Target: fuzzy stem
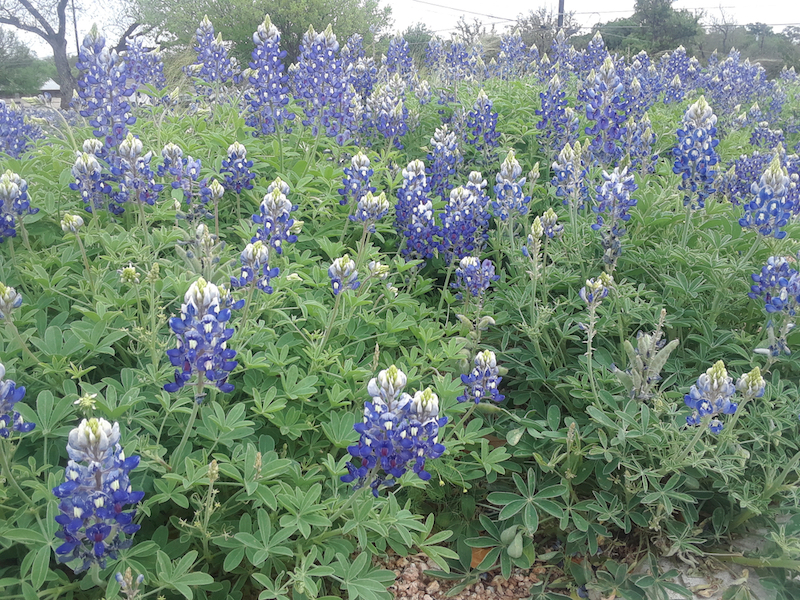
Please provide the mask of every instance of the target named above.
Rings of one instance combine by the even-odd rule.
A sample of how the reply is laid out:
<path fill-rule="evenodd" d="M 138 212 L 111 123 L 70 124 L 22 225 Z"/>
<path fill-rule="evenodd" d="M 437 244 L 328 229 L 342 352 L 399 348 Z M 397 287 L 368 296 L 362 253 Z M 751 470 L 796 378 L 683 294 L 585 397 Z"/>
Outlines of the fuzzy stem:
<path fill-rule="evenodd" d="M 22 350 L 25 354 L 33 360 L 35 364 L 42 364 L 36 356 L 32 352 L 28 347 L 24 340 L 21 336 L 18 330 L 12 321 L 8 317 L 6 320 L 8 326 Z"/>
<path fill-rule="evenodd" d="M 453 427 L 444 439 L 442 443 L 445 444 L 456 432 L 458 430 L 464 427 L 479 403 L 473 402 L 472 401 L 471 405 L 464 414 L 458 423 L 453 426 Z"/>
<path fill-rule="evenodd" d="M 197 390 L 198 392 L 193 400 L 193 408 L 188 422 L 186 425 L 183 436 L 179 445 L 171 456 L 176 457 L 180 457 L 181 453 L 187 442 L 191 431 L 192 431 L 199 409 L 200 403 L 198 402 L 198 398 L 202 398 L 202 394 L 204 382 L 203 375 L 201 372 L 198 376 Z M 176 468 L 177 464 L 172 466 Z"/>
<path fill-rule="evenodd" d="M 440 298 L 439 305 L 438 303 L 437 313 L 441 313 L 442 308 L 444 301 L 445 293 L 448 288 L 452 273 L 455 267 L 455 259 L 451 260 L 447 270 L 446 277 Z"/>
<path fill-rule="evenodd" d="M 681 247 L 686 249 L 688 240 L 691 220 L 692 214 L 692 207 L 691 202 L 686 206 L 685 221 L 681 241 Z"/>
<path fill-rule="evenodd" d="M 96 293 L 96 289 L 93 276 L 91 272 L 85 248 L 81 239 L 79 235 L 75 234 L 83 260 L 85 270 L 89 279 L 92 290 Z"/>
<path fill-rule="evenodd" d="M 589 324 L 587 330 L 587 339 L 586 343 L 587 347 L 587 368 L 590 385 L 595 402 L 599 404 L 599 398 L 593 372 L 593 339 L 595 335 L 595 328 L 597 319 L 596 314 L 596 305 L 593 301 L 589 306 Z"/>
<path fill-rule="evenodd" d="M 694 436 L 688 445 L 684 449 L 675 462 L 676 464 L 680 465 L 688 456 L 702 436 L 704 432 L 708 427 L 711 420 L 711 415 L 705 415 L 702 419 L 699 425 L 696 426 L 697 429 Z"/>
<path fill-rule="evenodd" d="M 256 287 L 255 278 L 250 283 L 248 292 L 246 297 L 244 310 L 241 322 L 244 328 L 247 323 L 247 318 L 252 301 L 253 294 Z"/>

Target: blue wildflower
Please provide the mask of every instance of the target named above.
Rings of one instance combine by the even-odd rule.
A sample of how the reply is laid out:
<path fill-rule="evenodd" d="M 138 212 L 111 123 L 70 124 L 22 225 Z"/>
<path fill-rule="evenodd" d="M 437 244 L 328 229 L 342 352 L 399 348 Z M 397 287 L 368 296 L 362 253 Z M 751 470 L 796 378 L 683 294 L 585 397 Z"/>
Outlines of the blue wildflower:
<path fill-rule="evenodd" d="M 11 237 L 16 237 L 17 218 L 21 219 L 28 214 L 36 214 L 40 209 L 30 207 L 30 200 L 27 192 L 28 188 L 28 182 L 10 170 L 8 170 L 0 176 L 0 242 Z"/>
<path fill-rule="evenodd" d="M 374 172 L 371 166 L 370 160 L 364 152 L 359 151 L 351 160 L 351 166 L 344 169 L 343 187 L 337 191 L 342 197 L 340 200 L 340 205 L 347 205 L 350 199 L 353 199 L 357 204 L 366 193 L 371 192 L 375 192 L 376 188 L 370 184 L 370 179 Z"/>
<path fill-rule="evenodd" d="M 222 162 L 220 173 L 225 175 L 224 184 L 225 189 L 237 194 L 241 194 L 245 190 L 252 190 L 254 186 L 252 182 L 256 175 L 249 170 L 253 165 L 253 161 L 247 160 L 247 148 L 237 141 L 228 147 L 228 156 Z"/>
<path fill-rule="evenodd" d="M 491 159 L 493 149 L 499 146 L 500 133 L 496 130 L 498 114 L 493 108 L 493 104 L 483 89 L 481 89 L 472 110 L 467 113 L 466 125 L 468 129 L 467 136 L 467 142 L 474 146 L 481 153 L 487 162 Z"/>
<path fill-rule="evenodd" d="M 0 362 L 0 437 L 5 438 L 9 438 L 12 430 L 22 433 L 27 433 L 35 428 L 35 424 L 30 422 L 26 423 L 20 413 L 15 409 L 15 405 L 24 397 L 26 389 L 24 386 L 17 386 L 13 380 L 5 379 L 5 366 Z M 3 303 L 3 290 L 0 289 L 0 308 Z M 13 288 L 6 288 L 6 290 L 13 290 Z M 5 287 L 0 284 L 0 287 Z"/>
<path fill-rule="evenodd" d="M 440 457 L 446 448 L 438 442 L 439 431 L 447 422 L 447 417 L 439 417 L 439 398 L 430 388 L 416 392 L 413 397 L 403 391 L 407 382 L 407 376 L 393 365 L 370 381 L 367 388 L 372 400 L 365 403 L 363 422 L 355 424 L 354 428 L 360 436 L 356 444 L 348 447 L 348 453 L 355 459 L 360 459 L 360 465 L 356 466 L 351 462 L 346 463 L 348 473 L 340 478 L 345 483 L 355 482 L 356 487 L 369 486 L 377 498 L 381 487 L 390 487 L 410 469 L 423 481 L 427 481 L 432 477 L 425 469 L 426 461 Z"/>
<path fill-rule="evenodd" d="M 522 171 L 520 163 L 516 160 L 514 151 L 510 150 L 501 167 L 500 171 L 496 176 L 496 184 L 494 188 L 496 195 L 496 200 L 492 202 L 495 217 L 504 221 L 515 214 L 524 215 L 528 212 L 528 204 L 532 198 L 524 194 L 525 177 L 521 177 Z"/>
<path fill-rule="evenodd" d="M 223 85 L 238 78 L 233 68 L 233 64 L 220 34 L 216 36 L 213 25 L 205 14 L 203 19 L 196 30 L 193 40 L 193 48 L 196 53 L 195 62 L 185 68 L 186 75 L 194 78 L 195 89 L 198 94 L 206 96 L 217 95 Z"/>
<path fill-rule="evenodd" d="M 292 204 L 287 197 L 290 192 L 289 186 L 278 177 L 269 186 L 260 206 L 260 214 L 251 216 L 253 221 L 259 227 L 251 240 L 254 244 L 258 239 L 272 247 L 279 254 L 283 254 L 283 243 L 293 243 L 297 241 L 295 220 L 291 217 L 291 213 L 296 210 L 297 206 Z"/>
<path fill-rule="evenodd" d="M 477 404 L 484 398 L 497 402 L 503 401 L 504 396 L 499 393 L 498 387 L 502 379 L 499 374 L 495 353 L 486 349 L 476 355 L 474 361 L 475 368 L 468 374 L 462 374 L 461 379 L 465 387 L 465 392 L 457 398 L 458 402 L 472 401 Z"/>
<path fill-rule="evenodd" d="M 65 482 L 51 490 L 59 501 L 59 515 L 54 519 L 62 528 L 55 534 L 63 543 L 55 550 L 59 562 L 68 563 L 74 560 L 80 561 L 74 569 L 77 574 L 97 564 L 101 569 L 105 568 L 107 558 L 118 559 L 118 552 L 131 546 L 131 537 L 141 526 L 132 522 L 137 510 L 125 511 L 125 506 L 138 504 L 144 498 L 144 492 L 132 490 L 129 474 L 139 463 L 139 456 L 125 457 L 120 443 L 119 423 L 111 424 L 103 418 L 84 420 L 69 433 L 67 449 L 70 460 L 65 470 Z"/>
<path fill-rule="evenodd" d="M 591 226 L 593 230 L 601 232 L 604 252 L 603 259 L 610 271 L 614 270 L 617 260 L 621 253 L 621 236 L 626 232 L 623 224 L 630 219 L 629 209 L 636 206 L 637 200 L 630 197 L 631 192 L 635 191 L 638 187 L 634 182 L 634 176 L 627 174 L 627 168 L 620 171 L 618 166 L 611 174 L 603 172 L 604 183 L 596 188 L 598 193 L 593 211 L 597 214 L 596 223 Z"/>
<path fill-rule="evenodd" d="M 334 295 L 340 294 L 343 290 L 348 288 L 355 291 L 360 285 L 358 278 L 358 273 L 355 262 L 350 257 L 346 254 L 334 260 L 328 270 Z"/>
<path fill-rule="evenodd" d="M 30 148 L 34 140 L 43 137 L 41 129 L 37 126 L 26 122 L 21 111 L 14 110 L 6 104 L 5 100 L 0 100 L 0 153 L 5 153 L 14 158 L 18 158 Z"/>
<path fill-rule="evenodd" d="M 787 169 L 783 167 L 780 155 L 776 153 L 771 163 L 758 182 L 753 182 L 750 192 L 756 196 L 748 203 L 744 205 L 744 216 L 739 219 L 739 224 L 746 229 L 753 229 L 763 236 L 771 236 L 781 240 L 788 234 L 780 229 L 787 225 L 795 208 L 792 200 L 788 195 L 790 180 Z"/>
<path fill-rule="evenodd" d="M 491 260 L 486 259 L 481 262 L 479 259 L 473 256 L 467 256 L 460 260 L 459 265 L 456 269 L 457 281 L 451 284 L 454 288 L 461 289 L 465 291 L 472 296 L 482 299 L 486 292 L 493 282 L 498 280 L 499 276 L 495 274 L 495 268 Z"/>
<path fill-rule="evenodd" d="M 430 189 L 433 194 L 439 196 L 444 200 L 449 194 L 451 188 L 450 179 L 457 171 L 458 165 L 464 160 L 458 145 L 458 138 L 455 132 L 449 129 L 446 123 L 440 128 L 436 129 L 433 137 L 430 141 L 431 148 L 428 154 L 429 166 L 427 170 L 430 181 Z"/>
<path fill-rule="evenodd" d="M 720 433 L 723 427 L 723 422 L 716 416 L 723 414 L 734 414 L 738 408 L 738 404 L 731 401 L 736 391 L 732 378 L 728 374 L 723 361 L 720 360 L 699 377 L 696 383 L 684 397 L 685 404 L 692 410 L 692 414 L 686 417 L 687 424 L 691 426 L 699 425 L 704 418 L 709 418 L 709 429 L 716 434 Z"/>
<path fill-rule="evenodd" d="M 716 138 L 716 117 L 703 95 L 688 108 L 683 118 L 682 127 L 677 130 L 678 144 L 672 151 L 675 157 L 673 172 L 680 175 L 682 180 L 678 187 L 684 192 L 684 205 L 701 208 L 705 207 L 705 200 L 714 190 L 715 167 L 719 159 L 716 148 L 720 141 Z"/>
<path fill-rule="evenodd" d="M 126 199 L 145 204 L 154 205 L 163 186 L 155 183 L 155 174 L 150 166 L 152 152 L 144 153 L 142 141 L 129 132 L 126 138 L 119 147 L 120 166 L 122 170 L 122 180 L 120 184 L 120 191 L 125 194 Z"/>
<path fill-rule="evenodd" d="M 204 397 L 203 388 L 205 381 L 212 383 L 223 393 L 233 392 L 234 386 L 227 381 L 229 374 L 238 364 L 234 359 L 237 351 L 227 348 L 227 343 L 235 331 L 225 326 L 231 316 L 231 309 L 225 306 L 225 298 L 218 287 L 200 277 L 186 292 L 179 317 L 172 317 L 169 321 L 170 327 L 177 338 L 177 348 L 166 351 L 172 366 L 177 367 L 175 371 L 175 382 L 164 385 L 165 392 L 177 392 L 195 377 L 197 388 L 194 401 L 201 403 Z"/>
<path fill-rule="evenodd" d="M 239 277 L 231 277 L 231 288 L 237 288 L 244 287 L 254 283 L 258 289 L 268 294 L 273 293 L 273 288 L 270 284 L 270 280 L 280 275 L 277 267 L 270 268 L 269 264 L 269 247 L 259 240 L 255 242 L 247 245 L 240 255 L 241 269 L 241 273 Z"/>
<path fill-rule="evenodd" d="M 552 184 L 556 187 L 556 196 L 563 198 L 564 205 L 578 209 L 582 209 L 589 193 L 585 182 L 589 167 L 585 164 L 583 148 L 577 140 L 573 146 L 566 144 L 560 152 L 556 161 L 552 164 L 553 176 Z"/>
<path fill-rule="evenodd" d="M 383 191 L 377 197 L 368 191 L 359 201 L 355 214 L 349 217 L 354 222 L 359 221 L 363 222 L 365 227 L 369 233 L 375 233 L 375 223 L 386 215 L 390 209 L 390 205 Z"/>

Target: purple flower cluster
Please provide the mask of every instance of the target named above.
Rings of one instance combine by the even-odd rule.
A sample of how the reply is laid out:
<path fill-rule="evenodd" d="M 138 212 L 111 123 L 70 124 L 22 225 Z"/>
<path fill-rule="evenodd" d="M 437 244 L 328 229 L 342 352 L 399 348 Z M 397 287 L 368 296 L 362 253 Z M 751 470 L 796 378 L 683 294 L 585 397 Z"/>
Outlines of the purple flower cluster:
<path fill-rule="evenodd" d="M 415 393 L 413 397 L 403 391 L 407 382 L 407 376 L 393 365 L 380 373 L 368 383 L 368 391 L 372 400 L 365 403 L 363 422 L 355 424 L 354 428 L 360 435 L 358 443 L 348 447 L 349 454 L 355 459 L 360 459 L 360 465 L 356 466 L 351 462 L 346 463 L 348 473 L 340 478 L 345 483 L 355 482 L 356 487 L 369 486 L 377 498 L 381 487 L 390 487 L 410 469 L 425 482 L 432 477 L 425 469 L 426 461 L 440 457 L 446 448 L 438 442 L 439 431 L 447 422 L 447 417 L 439 417 L 439 403 L 437 395 L 429 388 Z"/>
<path fill-rule="evenodd" d="M 464 160 L 458 145 L 458 137 L 455 131 L 450 130 L 446 124 L 435 130 L 434 136 L 430 141 L 431 146 L 428 155 L 429 166 L 427 170 L 431 192 L 436 196 L 440 196 L 443 200 L 447 198 L 451 189 L 450 178 L 456 174 L 459 164 Z"/>
<path fill-rule="evenodd" d="M 231 277 L 231 288 L 245 287 L 252 284 L 265 293 L 272 294 L 274 290 L 269 281 L 279 275 L 279 269 L 275 267 L 269 268 L 269 247 L 258 239 L 255 243 L 248 243 L 240 255 L 241 271 L 239 278 Z"/>
<path fill-rule="evenodd" d="M 120 191 L 126 199 L 145 204 L 154 205 L 158 197 L 159 192 L 163 189 L 163 185 L 155 183 L 155 174 L 150 166 L 152 152 L 144 153 L 142 141 L 129 132 L 125 140 L 120 144 L 118 152 L 120 166 L 122 171 L 120 185 Z"/>
<path fill-rule="evenodd" d="M 258 227 L 256 233 L 250 241 L 254 243 L 259 240 L 275 249 L 278 254 L 282 254 L 284 243 L 293 243 L 297 241 L 297 236 L 295 232 L 295 221 L 290 214 L 298 208 L 287 199 L 291 188 L 278 177 L 269 186 L 260 206 L 260 213 L 252 216 L 252 220 Z"/>
<path fill-rule="evenodd" d="M 786 141 L 783 131 L 779 129 L 775 130 L 770 129 L 767 121 L 762 121 L 755 127 L 750 139 L 750 144 L 756 147 L 771 151 L 779 147 L 785 147 Z"/>
<path fill-rule="evenodd" d="M 723 361 L 718 361 L 697 379 L 696 384 L 691 387 L 689 393 L 684 396 L 684 402 L 692 410 L 692 414 L 686 417 L 687 425 L 692 426 L 699 425 L 706 418 L 710 418 L 709 429 L 716 434 L 720 433 L 723 428 L 723 422 L 716 416 L 723 414 L 734 414 L 738 408 L 738 404 L 731 401 L 736 391 L 732 378 L 728 374 Z"/>
<path fill-rule="evenodd" d="M 244 145 L 238 142 L 234 142 L 228 149 L 228 156 L 222 162 L 220 173 L 225 176 L 225 189 L 237 194 L 241 194 L 245 190 L 252 190 L 254 186 L 252 182 L 256 175 L 249 170 L 253 165 L 253 161 L 247 160 L 247 150 Z"/>
<path fill-rule="evenodd" d="M 21 219 L 28 214 L 36 214 L 40 209 L 30 207 L 27 181 L 10 170 L 8 170 L 0 176 L 0 244 L 7 238 L 16 237 L 17 219 Z"/>
<path fill-rule="evenodd" d="M 354 215 L 350 215 L 350 220 L 356 222 L 361 221 L 369 233 L 375 233 L 375 223 L 386 215 L 390 209 L 390 205 L 383 191 L 378 196 L 374 196 L 372 192 L 368 191 L 358 202 L 357 209 Z"/>
<path fill-rule="evenodd" d="M 90 213 L 105 208 L 108 200 L 108 210 L 114 214 L 120 214 L 125 210 L 115 202 L 117 196 L 112 194 L 113 190 L 110 185 L 96 154 L 92 150 L 100 150 L 102 146 L 99 140 L 87 140 L 83 146 L 84 151 L 78 153 L 71 172 L 76 181 L 69 184 L 71 190 L 80 192 L 85 210 Z"/>
<path fill-rule="evenodd" d="M 800 273 L 790 265 L 790 260 L 782 256 L 773 256 L 768 259 L 767 263 L 760 272 L 751 276 L 754 283 L 748 295 L 751 299 L 759 299 L 764 302 L 767 314 L 783 313 L 791 317 L 796 316 L 800 303 Z"/>
<path fill-rule="evenodd" d="M 747 200 L 751 192 L 752 185 L 764 174 L 772 159 L 771 154 L 755 151 L 751 156 L 743 155 L 729 163 L 729 168 L 720 179 L 718 183 L 720 189 L 736 207 Z"/>
<path fill-rule="evenodd" d="M 387 53 L 382 60 L 382 64 L 385 71 L 389 78 L 397 74 L 403 82 L 407 85 L 411 84 L 416 73 L 412 57 L 409 52 L 410 48 L 408 42 L 400 36 L 395 36 L 390 40 Z"/>
<path fill-rule="evenodd" d="M 351 166 L 344 169 L 343 187 L 337 191 L 342 197 L 340 201 L 340 205 L 347 205 L 352 198 L 357 204 L 363 196 L 368 192 L 375 192 L 376 188 L 370 184 L 370 179 L 374 173 L 370 160 L 363 152 L 359 151 L 351 160 Z"/>
<path fill-rule="evenodd" d="M 80 73 L 77 84 L 81 117 L 86 117 L 94 128 L 93 134 L 102 140 L 104 145 L 103 155 L 115 148 L 124 140 L 128 132 L 128 126 L 136 123 L 136 117 L 131 114 L 131 109 L 128 99 L 134 92 L 134 87 L 128 87 L 129 73 L 123 60 L 116 52 L 106 47 L 106 40 L 94 29 L 84 39 L 80 49 L 77 67 Z"/>
<path fill-rule="evenodd" d="M 295 99 L 303 109 L 305 117 L 302 124 L 312 127 L 313 135 L 318 135 L 321 126 L 326 135 L 335 139 L 338 144 L 343 145 L 351 138 L 353 125 L 352 104 L 353 98 L 347 88 L 348 82 L 339 53 L 339 44 L 330 26 L 323 32 L 317 33 L 312 26 L 304 35 L 300 50 L 300 60 L 292 69 L 292 73 Z"/>
<path fill-rule="evenodd" d="M 487 162 L 491 159 L 492 150 L 499 146 L 499 141 L 500 134 L 496 129 L 498 117 L 498 113 L 493 110 L 493 104 L 483 89 L 481 89 L 472 110 L 467 113 L 466 125 L 468 129 L 467 136 L 467 142 L 472 145 L 481 153 Z"/>
<path fill-rule="evenodd" d="M 228 348 L 227 343 L 235 331 L 225 326 L 231 316 L 231 308 L 227 308 L 228 300 L 215 285 L 200 277 L 186 292 L 179 317 L 172 317 L 169 321 L 170 327 L 177 338 L 177 348 L 166 351 L 172 365 L 176 367 L 174 383 L 163 385 L 166 392 L 177 392 L 195 378 L 195 400 L 199 405 L 204 397 L 203 387 L 206 381 L 215 385 L 220 391 L 227 393 L 233 391 L 234 386 L 227 381 L 229 374 L 238 364 L 234 359 L 237 351 Z M 232 308 L 240 308 L 238 303 Z"/>
<path fill-rule="evenodd" d="M 330 278 L 334 296 L 338 296 L 344 289 L 357 290 L 361 283 L 358 279 L 358 273 L 355 262 L 351 258 L 346 254 L 334 260 L 328 270 L 328 274 Z"/>
<path fill-rule="evenodd" d="M 449 265 L 454 259 L 459 260 L 474 253 L 476 249 L 476 233 L 481 225 L 479 218 L 481 208 L 471 190 L 465 187 L 457 187 L 451 191 L 449 201 L 444 210 L 441 233 L 443 241 L 442 246 L 445 252 L 446 261 Z"/>
<path fill-rule="evenodd" d="M 753 229 L 763 236 L 771 236 L 781 240 L 788 234 L 780 228 L 787 225 L 795 208 L 793 200 L 789 196 L 790 179 L 787 170 L 783 167 L 780 155 L 776 153 L 771 163 L 758 182 L 753 182 L 751 192 L 755 197 L 748 203 L 744 204 L 744 215 L 739 220 L 739 224 L 746 229 Z"/>
<path fill-rule="evenodd" d="M 348 83 L 353 86 L 357 96 L 362 102 L 366 102 L 378 80 L 378 70 L 372 57 L 367 57 L 363 45 L 363 38 L 358 34 L 353 34 L 341 50 L 341 57 L 343 61 L 343 68 L 347 75 Z"/>
<path fill-rule="evenodd" d="M 518 29 L 503 35 L 500 40 L 500 54 L 499 71 L 498 75 L 504 80 L 508 80 L 524 76 L 529 67 L 528 54 L 527 48 Z"/>
<path fill-rule="evenodd" d="M 704 208 L 706 198 L 715 191 L 714 180 L 716 173 L 715 167 L 719 159 L 716 149 L 718 144 L 716 124 L 717 118 L 702 95 L 698 100 L 688 108 L 683 118 L 682 127 L 677 130 L 678 144 L 673 150 L 674 161 L 673 172 L 680 175 L 682 180 L 678 187 L 684 192 L 684 206 Z"/>
<path fill-rule="evenodd" d="M 252 37 L 256 48 L 252 51 L 248 81 L 251 87 L 244 95 L 248 112 L 245 122 L 248 126 L 254 128 L 253 136 L 274 134 L 278 129 L 294 119 L 295 115 L 287 110 L 289 100 L 288 75 L 282 62 L 286 55 L 285 51 L 280 50 L 280 33 L 267 15 Z M 291 128 L 285 127 L 286 131 L 290 132 Z"/>
<path fill-rule="evenodd" d="M 186 74 L 191 77 L 195 77 L 195 88 L 198 94 L 208 96 L 218 94 L 220 87 L 230 81 L 235 81 L 237 77 L 234 71 L 233 65 L 223 41 L 221 35 L 215 36 L 215 31 L 213 25 L 206 15 L 195 32 L 193 49 L 196 53 L 196 58 L 194 63 L 185 68 Z"/>
<path fill-rule="evenodd" d="M 585 164 L 582 148 L 577 140 L 573 146 L 566 144 L 559 154 L 557 160 L 551 165 L 554 173 L 552 183 L 556 188 L 556 196 L 563 198 L 564 205 L 578 209 L 582 209 L 588 196 L 588 189 L 585 182 L 589 167 Z"/>
<path fill-rule="evenodd" d="M 637 190 L 633 175 L 628 175 L 626 167 L 621 171 L 617 166 L 611 174 L 603 172 L 604 183 L 596 188 L 598 193 L 593 211 L 597 214 L 596 223 L 591 226 L 593 230 L 601 232 L 603 250 L 604 248 L 603 262 L 608 265 L 611 271 L 615 268 L 617 260 L 621 254 L 621 237 L 625 232 L 623 224 L 630 219 L 629 209 L 637 205 L 637 200 L 630 197 L 631 192 Z"/>
<path fill-rule="evenodd" d="M 397 72 L 385 84 L 377 88 L 367 101 L 367 114 L 365 120 L 364 128 L 368 135 L 379 140 L 387 140 L 397 148 L 402 150 L 403 146 L 400 140 L 408 131 L 408 122 L 409 112 L 405 104 L 405 92 L 406 84 Z"/>
<path fill-rule="evenodd" d="M 63 543 L 55 550 L 61 563 L 80 561 L 74 569 L 77 574 L 97 564 L 101 569 L 105 568 L 107 558 L 116 559 L 119 551 L 132 545 L 131 537 L 141 526 L 132 522 L 137 510 L 125 511 L 126 506 L 138 504 L 144 498 L 144 492 L 132 490 L 129 474 L 139 463 L 139 456 L 126 457 L 119 443 L 120 432 L 118 423 L 111 424 L 104 419 L 93 418 L 82 422 L 69 433 L 67 449 L 70 460 L 65 470 L 65 482 L 51 490 L 59 501 L 59 515 L 54 519 L 62 528 L 55 534 Z"/>
<path fill-rule="evenodd" d="M 7 439 L 10 435 L 12 430 L 22 433 L 27 433 L 35 428 L 35 424 L 30 422 L 26 423 L 20 413 L 15 409 L 15 405 L 24 397 L 26 390 L 24 386 L 17 386 L 13 380 L 5 379 L 5 366 L 0 362 L 0 437 Z"/>
<path fill-rule="evenodd" d="M 34 140 L 43 137 L 43 133 L 39 127 L 25 122 L 22 112 L 14 110 L 8 106 L 4 100 L 0 100 L 0 153 L 5 153 L 14 158 L 18 158 L 29 149 Z"/>
<path fill-rule="evenodd" d="M 577 114 L 567 106 L 566 93 L 561 78 L 555 74 L 548 84 L 547 89 L 539 94 L 541 101 L 541 108 L 536 110 L 536 114 L 540 116 L 540 120 L 536 123 L 536 127 L 540 132 L 538 136 L 539 143 L 546 155 L 551 156 L 555 149 L 561 148 L 566 144 L 573 144 L 577 139 L 579 120 Z"/>
<path fill-rule="evenodd" d="M 500 171 L 496 176 L 496 183 L 494 187 L 496 198 L 492 203 L 494 216 L 504 221 L 515 214 L 524 215 L 528 212 L 528 204 L 532 198 L 524 194 L 525 177 L 521 177 L 523 169 L 515 157 L 514 151 L 510 150 L 501 167 Z"/>
<path fill-rule="evenodd" d="M 145 47 L 143 37 L 137 37 L 126 39 L 126 49 L 123 55 L 123 59 L 128 75 L 138 86 L 151 85 L 161 91 L 166 85 L 166 81 L 159 49 L 150 49 Z"/>
<path fill-rule="evenodd" d="M 624 123 L 627 118 L 626 104 L 624 97 L 624 86 L 616 72 L 616 66 L 611 58 L 607 57 L 593 78 L 590 73 L 587 87 L 584 91 L 586 99 L 586 119 L 594 124 L 585 128 L 585 132 L 590 136 L 589 150 L 596 164 L 611 166 L 621 158 L 622 151 L 619 142 L 620 138 L 627 132 Z"/>
<path fill-rule="evenodd" d="M 456 269 L 456 282 L 452 283 L 452 287 L 463 290 L 473 297 L 482 299 L 486 292 L 494 281 L 499 280 L 499 275 L 495 275 L 495 267 L 491 260 L 486 259 L 481 262 L 478 257 L 468 256 L 460 260 L 459 265 Z"/>
<path fill-rule="evenodd" d="M 495 353 L 486 349 L 476 355 L 474 361 L 474 368 L 470 373 L 461 375 L 462 383 L 466 386 L 463 394 L 456 398 L 458 402 L 473 401 L 476 405 L 483 399 L 488 399 L 498 403 L 504 399 L 504 395 L 499 393 L 498 387 L 502 379 L 499 374 Z"/>

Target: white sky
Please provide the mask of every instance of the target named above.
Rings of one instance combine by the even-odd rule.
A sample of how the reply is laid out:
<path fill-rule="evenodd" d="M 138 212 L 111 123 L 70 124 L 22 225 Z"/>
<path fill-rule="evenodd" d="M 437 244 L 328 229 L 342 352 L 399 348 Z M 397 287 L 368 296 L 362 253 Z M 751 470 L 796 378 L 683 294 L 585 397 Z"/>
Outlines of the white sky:
<path fill-rule="evenodd" d="M 555 13 L 558 8 L 557 0 L 541 0 L 534 2 L 518 0 L 383 0 L 383 4 L 391 6 L 396 30 L 401 31 L 418 22 L 423 22 L 446 39 L 462 14 L 470 24 L 476 16 L 486 23 L 496 23 L 497 31 L 503 31 L 505 25 L 512 23 L 516 16 L 545 5 Z M 677 0 L 673 5 L 675 9 L 702 9 L 706 15 L 720 17 L 720 5 L 731 20 L 743 24 L 754 22 L 762 22 L 773 25 L 775 30 L 780 31 L 783 25 L 792 24 L 800 26 L 800 7 L 790 0 L 781 1 L 771 0 Z M 576 12 L 577 21 L 588 28 L 597 23 L 630 16 L 636 0 L 565 0 L 565 12 Z M 472 11 L 479 14 L 470 14 L 464 11 Z"/>
<path fill-rule="evenodd" d="M 517 15 L 526 13 L 541 6 L 546 6 L 556 13 L 559 0 L 539 0 L 535 2 L 519 0 L 382 0 L 382 4 L 391 6 L 395 30 L 400 32 L 421 21 L 445 39 L 455 30 L 455 26 L 462 14 L 470 24 L 477 17 L 488 25 L 495 23 L 497 32 L 502 32 L 506 26 L 513 23 Z M 800 25 L 800 6 L 791 0 L 675 0 L 674 9 L 702 10 L 706 15 L 706 21 L 713 16 L 720 17 L 720 5 L 730 21 L 742 24 L 762 22 L 772 25 L 775 30 L 780 31 L 784 25 Z M 565 0 L 565 12 L 575 12 L 578 23 L 586 27 L 585 32 L 594 24 L 632 15 L 635 0 Z M 79 16 L 79 37 L 82 41 L 96 18 L 101 29 L 108 14 L 108 4 L 98 0 L 90 14 Z M 52 54 L 50 48 L 37 36 L 16 31 L 17 35 L 32 47 L 41 58 Z M 68 51 L 74 54 L 74 35 L 70 30 L 68 37 Z"/>

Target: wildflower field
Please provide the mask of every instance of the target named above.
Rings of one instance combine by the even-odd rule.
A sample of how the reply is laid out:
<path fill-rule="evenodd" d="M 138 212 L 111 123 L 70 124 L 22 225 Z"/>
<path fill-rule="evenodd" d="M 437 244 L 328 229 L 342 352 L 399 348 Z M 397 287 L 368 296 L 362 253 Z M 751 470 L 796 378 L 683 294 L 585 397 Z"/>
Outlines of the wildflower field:
<path fill-rule="evenodd" d="M 339 43 L 333 31 L 308 30 L 296 65 L 285 65 L 279 33 L 268 17 L 255 33 L 252 62 L 240 71 L 207 19 L 198 25 L 195 60 L 177 89 L 165 86 L 160 56 L 136 39 L 118 56 L 95 31 L 84 40 L 79 61 L 79 92 L 72 111 L 0 103 L 0 584 L 4 598 L 388 599 L 395 574 L 383 566 L 388 555 L 426 554 L 453 595 L 485 577 L 541 566 L 529 597 L 656 600 L 693 595 L 657 564 L 665 555 L 698 565 L 712 559 L 756 569 L 764 587 L 783 600 L 800 599 L 800 410 L 797 313 L 800 302 L 800 158 L 793 153 L 800 138 L 800 82 L 791 70 L 774 80 L 734 52 L 701 65 L 681 48 L 663 56 L 609 56 L 599 35 L 581 52 L 559 35 L 551 49 L 526 48 L 515 34 L 505 36 L 500 58 L 485 62 L 480 48 L 431 42 L 424 65 L 413 64 L 405 41 L 396 37 L 383 57 L 368 58 L 358 37 Z M 765 539 L 758 555 L 730 551 L 731 539 L 757 527 Z M 729 599 L 749 599 L 746 580 L 727 590 Z"/>

